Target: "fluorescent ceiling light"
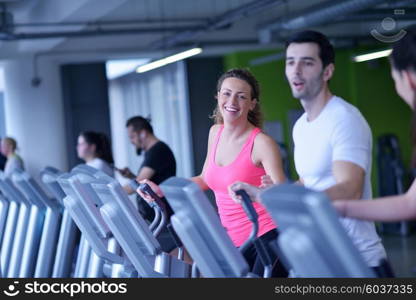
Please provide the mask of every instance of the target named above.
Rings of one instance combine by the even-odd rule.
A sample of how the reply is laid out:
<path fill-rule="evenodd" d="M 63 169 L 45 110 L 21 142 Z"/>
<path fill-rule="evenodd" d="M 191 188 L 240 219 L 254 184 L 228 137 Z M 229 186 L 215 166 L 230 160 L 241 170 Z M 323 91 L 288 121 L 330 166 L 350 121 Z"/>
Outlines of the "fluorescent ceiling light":
<path fill-rule="evenodd" d="M 192 56 L 196 55 L 202 52 L 202 48 L 193 48 L 176 54 L 154 61 L 149 63 L 138 67 L 135 72 L 141 73 L 146 72 L 150 70 L 155 69 L 174 62 L 185 59 Z"/>
<path fill-rule="evenodd" d="M 386 57 L 390 55 L 392 51 L 392 49 L 388 49 L 386 50 L 378 51 L 366 54 L 360 55 L 353 57 L 353 61 L 358 62 L 362 62 L 370 60 L 378 59 L 379 58 Z"/>

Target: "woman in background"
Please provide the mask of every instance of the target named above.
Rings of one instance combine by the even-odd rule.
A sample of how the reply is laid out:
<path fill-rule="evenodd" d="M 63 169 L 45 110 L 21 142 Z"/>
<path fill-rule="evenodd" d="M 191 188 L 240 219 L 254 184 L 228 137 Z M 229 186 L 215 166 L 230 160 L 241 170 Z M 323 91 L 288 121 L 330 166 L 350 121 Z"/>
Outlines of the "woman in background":
<path fill-rule="evenodd" d="M 4 173 L 6 177 L 8 177 L 16 170 L 24 170 L 24 164 L 22 159 L 16 152 L 17 148 L 17 144 L 16 140 L 10 137 L 6 137 L 1 140 L 1 152 L 7 159 L 4 169 Z"/>
<path fill-rule="evenodd" d="M 114 177 L 114 173 L 112 165 L 114 164 L 110 142 L 105 134 L 90 131 L 86 131 L 81 133 L 78 137 L 77 152 L 79 158 L 85 161 L 86 164 L 97 169 L 102 171 L 108 175 Z"/>

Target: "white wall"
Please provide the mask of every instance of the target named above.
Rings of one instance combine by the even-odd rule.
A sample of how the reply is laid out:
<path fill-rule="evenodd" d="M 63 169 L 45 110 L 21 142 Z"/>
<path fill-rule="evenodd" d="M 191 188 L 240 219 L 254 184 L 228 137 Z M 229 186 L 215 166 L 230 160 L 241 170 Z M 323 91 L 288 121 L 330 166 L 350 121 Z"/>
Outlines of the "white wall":
<path fill-rule="evenodd" d="M 48 165 L 67 171 L 67 157 L 65 135 L 62 94 L 60 79 L 59 65 L 45 58 L 38 60 L 38 72 L 43 81 L 37 88 L 31 85 L 33 74 L 33 63 L 29 57 L 4 62 L 5 104 L 6 134 L 13 137 L 17 140 L 20 154 L 24 160 L 26 169 L 32 176 L 37 177 L 41 169 Z"/>

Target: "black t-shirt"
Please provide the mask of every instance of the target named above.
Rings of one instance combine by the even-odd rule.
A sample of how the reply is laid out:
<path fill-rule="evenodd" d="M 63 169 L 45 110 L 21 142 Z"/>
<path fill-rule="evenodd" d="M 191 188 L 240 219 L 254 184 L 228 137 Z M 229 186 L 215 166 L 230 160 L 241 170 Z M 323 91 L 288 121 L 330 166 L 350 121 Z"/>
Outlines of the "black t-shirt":
<path fill-rule="evenodd" d="M 167 144 L 161 141 L 156 142 L 149 150 L 145 152 L 144 160 L 140 168 L 147 167 L 154 169 L 155 173 L 150 180 L 157 184 L 159 184 L 168 178 L 176 175 L 176 162 L 173 153 Z"/>
<path fill-rule="evenodd" d="M 4 171 L 2 170 L 4 170 L 7 159 L 7 158 L 0 153 L 0 170 Z"/>
<path fill-rule="evenodd" d="M 155 171 L 154 175 L 148 179 L 158 184 L 171 177 L 176 175 L 176 162 L 173 153 L 167 144 L 161 141 L 156 142 L 150 149 L 145 152 L 144 156 L 144 160 L 140 168 L 147 167 L 151 168 Z M 154 217 L 154 211 L 144 200 L 139 197 L 139 210 L 143 217 L 147 220 L 152 221 Z M 166 206 L 169 218 L 173 213 L 171 208 L 165 199 L 162 199 Z"/>

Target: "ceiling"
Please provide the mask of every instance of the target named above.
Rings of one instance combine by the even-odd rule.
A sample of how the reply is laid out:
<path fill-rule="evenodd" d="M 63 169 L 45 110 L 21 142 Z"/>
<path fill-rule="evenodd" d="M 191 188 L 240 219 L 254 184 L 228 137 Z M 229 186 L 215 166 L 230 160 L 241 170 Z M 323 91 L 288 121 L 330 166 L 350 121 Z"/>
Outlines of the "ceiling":
<path fill-rule="evenodd" d="M 319 30 L 327 34 L 338 47 L 348 47 L 363 43 L 380 43 L 371 34 L 371 30 L 377 30 L 381 35 L 392 36 L 402 28 L 416 22 L 416 1 L 348 0 L 341 1 L 337 0 L 69 0 L 0 0 L 0 59 L 31 55 L 56 55 L 71 60 L 81 60 L 144 57 L 156 57 L 178 50 L 198 45 L 204 48 L 205 55 L 222 54 L 238 50 L 276 47 L 282 43 L 287 35 L 294 31 L 307 28 Z"/>

